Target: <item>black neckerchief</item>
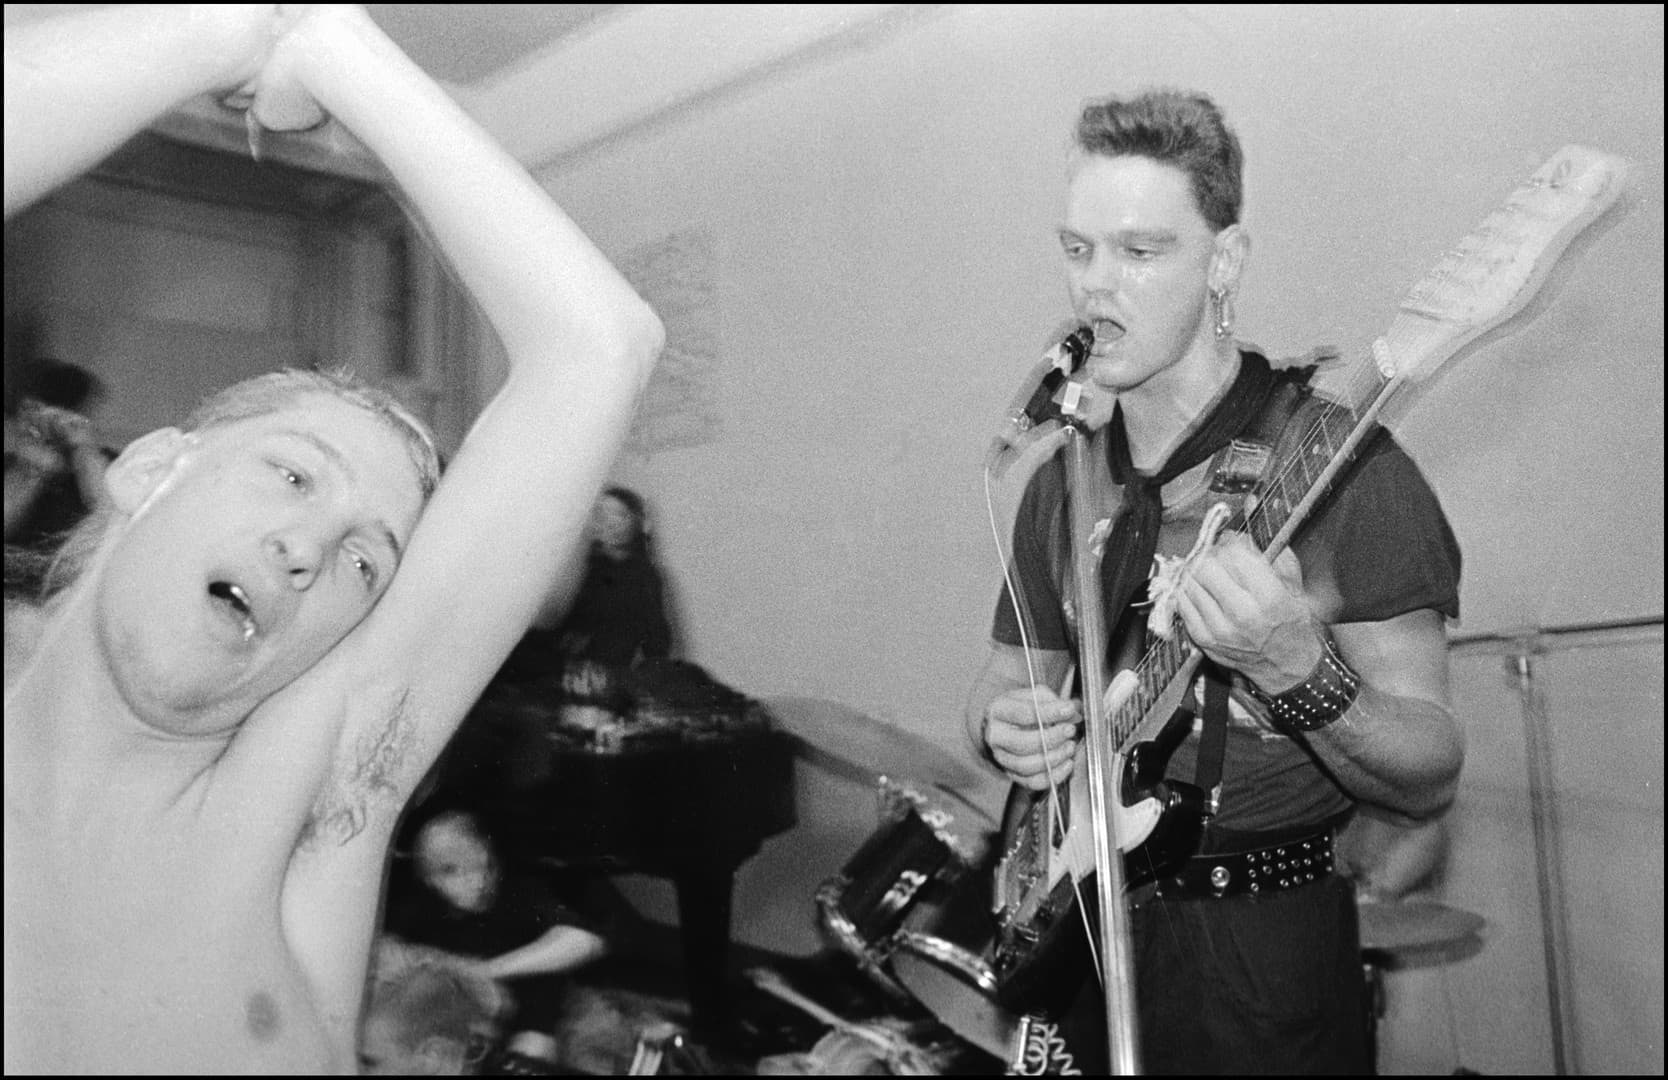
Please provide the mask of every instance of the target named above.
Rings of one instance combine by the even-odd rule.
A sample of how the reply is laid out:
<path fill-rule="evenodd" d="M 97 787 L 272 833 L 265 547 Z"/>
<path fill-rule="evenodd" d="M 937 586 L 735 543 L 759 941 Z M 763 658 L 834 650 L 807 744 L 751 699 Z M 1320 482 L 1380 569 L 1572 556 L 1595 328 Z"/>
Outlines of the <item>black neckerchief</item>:
<path fill-rule="evenodd" d="M 1103 565 L 1103 593 L 1107 623 L 1114 626 L 1150 573 L 1162 523 L 1162 486 L 1214 455 L 1258 416 L 1279 380 L 1261 355 L 1242 351 L 1240 368 L 1232 384 L 1215 409 L 1150 478 L 1136 471 L 1131 461 L 1121 404 L 1116 407 L 1108 429 L 1107 450 L 1111 479 L 1123 489 L 1123 507 L 1115 522 L 1105 550 L 1112 557 L 1109 565 Z"/>

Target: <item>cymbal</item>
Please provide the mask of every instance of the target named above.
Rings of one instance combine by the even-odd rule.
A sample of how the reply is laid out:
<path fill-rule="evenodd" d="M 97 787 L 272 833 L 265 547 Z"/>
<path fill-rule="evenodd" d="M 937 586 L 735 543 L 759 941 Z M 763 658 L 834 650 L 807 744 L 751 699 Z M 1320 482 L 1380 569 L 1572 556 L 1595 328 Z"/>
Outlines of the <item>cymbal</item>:
<path fill-rule="evenodd" d="M 765 699 L 763 703 L 784 730 L 798 739 L 804 755 L 859 774 L 857 778 L 869 782 L 884 776 L 900 782 L 912 781 L 933 785 L 953 794 L 974 790 L 989 782 L 968 759 L 915 733 L 874 718 L 841 703 L 827 699 L 789 696 Z"/>
<path fill-rule="evenodd" d="M 1487 923 L 1481 915 L 1426 900 L 1362 901 L 1359 906 L 1361 944 L 1364 950 L 1376 950 L 1390 953 L 1437 948 L 1460 943 L 1477 935 Z"/>

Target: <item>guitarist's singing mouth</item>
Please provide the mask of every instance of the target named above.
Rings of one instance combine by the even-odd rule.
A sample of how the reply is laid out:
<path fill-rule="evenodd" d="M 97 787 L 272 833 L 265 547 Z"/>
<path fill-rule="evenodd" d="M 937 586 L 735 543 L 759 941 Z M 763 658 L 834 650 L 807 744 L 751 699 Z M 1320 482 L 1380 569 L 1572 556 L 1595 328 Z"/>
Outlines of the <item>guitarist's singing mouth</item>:
<path fill-rule="evenodd" d="M 1109 317 L 1091 317 L 1081 329 L 1087 338 L 1088 351 L 1092 355 L 1100 356 L 1126 333 L 1126 327 L 1119 321 Z"/>

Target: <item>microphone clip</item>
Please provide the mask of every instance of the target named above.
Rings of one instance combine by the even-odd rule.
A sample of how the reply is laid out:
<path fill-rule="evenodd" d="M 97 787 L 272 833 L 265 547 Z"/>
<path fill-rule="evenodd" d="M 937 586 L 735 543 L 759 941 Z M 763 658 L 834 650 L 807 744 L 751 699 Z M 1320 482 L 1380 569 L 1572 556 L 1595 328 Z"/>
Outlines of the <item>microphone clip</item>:
<path fill-rule="evenodd" d="M 1093 339 L 1093 331 L 1087 325 L 1078 327 L 1045 352 L 1040 362 L 1031 370 L 1007 412 L 992 444 L 988 462 L 993 464 L 1001 457 L 1024 444 L 1029 444 L 1043 438 L 1050 426 L 1059 427 L 1076 416 L 1082 388 L 1069 378 L 1083 366 Z"/>

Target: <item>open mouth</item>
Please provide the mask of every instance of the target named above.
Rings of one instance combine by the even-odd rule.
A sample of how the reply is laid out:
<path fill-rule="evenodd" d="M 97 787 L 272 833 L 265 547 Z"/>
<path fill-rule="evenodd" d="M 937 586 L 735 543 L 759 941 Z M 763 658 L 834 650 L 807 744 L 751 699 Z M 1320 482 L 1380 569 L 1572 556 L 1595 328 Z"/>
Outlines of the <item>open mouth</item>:
<path fill-rule="evenodd" d="M 219 603 L 223 604 L 228 614 L 237 624 L 245 641 L 251 640 L 259 629 L 253 616 L 251 602 L 246 592 L 238 585 L 224 581 L 216 581 L 209 584 L 208 591 Z"/>
<path fill-rule="evenodd" d="M 1093 333 L 1095 345 L 1108 345 L 1125 335 L 1125 328 L 1115 320 L 1104 318 L 1090 320 L 1089 325 Z"/>

